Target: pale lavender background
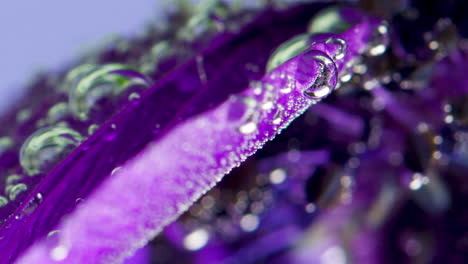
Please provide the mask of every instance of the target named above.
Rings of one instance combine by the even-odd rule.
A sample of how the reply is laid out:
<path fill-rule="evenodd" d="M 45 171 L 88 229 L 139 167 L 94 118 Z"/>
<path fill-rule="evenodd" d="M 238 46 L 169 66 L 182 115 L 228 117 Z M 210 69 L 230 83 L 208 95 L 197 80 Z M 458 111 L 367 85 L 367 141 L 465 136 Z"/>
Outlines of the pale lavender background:
<path fill-rule="evenodd" d="M 162 1 L 154 0 L 121 1 L 111 0 L 82 0 L 78 1 L 60 0 L 45 0 L 35 1 L 15 0 L 11 1 L 1 1 L 0 6 L 0 112 L 11 103 L 21 94 L 21 89 L 38 69 L 55 69 L 76 57 L 80 54 L 114 34 L 124 35 L 135 34 L 142 30 L 143 25 L 161 18 L 162 11 L 161 6 L 167 6 L 167 0 Z"/>

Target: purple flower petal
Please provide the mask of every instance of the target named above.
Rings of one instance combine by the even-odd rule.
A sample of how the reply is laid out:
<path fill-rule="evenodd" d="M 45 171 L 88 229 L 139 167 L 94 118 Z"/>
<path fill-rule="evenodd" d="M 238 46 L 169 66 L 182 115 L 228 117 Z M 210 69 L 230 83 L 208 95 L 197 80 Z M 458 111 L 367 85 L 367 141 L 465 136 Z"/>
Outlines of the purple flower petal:
<path fill-rule="evenodd" d="M 349 67 L 348 63 L 368 47 L 367 43 L 378 26 L 378 21 L 367 20 L 341 35 L 319 35 L 311 39 L 310 48 L 264 75 L 259 72 L 251 72 L 244 66 L 250 62 L 264 69 L 272 47 L 301 30 L 294 23 L 303 24 L 304 10 L 296 10 L 275 20 L 266 16 L 259 20 L 259 26 L 254 24 L 248 27 L 237 37 L 223 36 L 214 40 L 208 49 L 160 80 L 137 100 L 117 114 L 49 173 L 18 209 L 1 227 L 0 246 L 6 250 L 1 253 L 3 261 L 10 262 L 35 240 L 49 233 L 48 238 L 36 243 L 17 263 L 48 263 L 54 261 L 66 263 L 109 263 L 118 262 L 142 246 L 179 215 L 226 174 L 271 139 L 311 105 L 330 93 L 338 81 L 339 70 Z M 266 18 L 269 26 L 277 25 L 274 32 L 259 32 L 262 26 Z M 283 23 L 286 16 L 289 23 L 296 15 L 297 21 L 288 26 Z M 328 41 L 338 37 L 344 42 Z M 59 225 L 58 221 L 69 212 Z"/>

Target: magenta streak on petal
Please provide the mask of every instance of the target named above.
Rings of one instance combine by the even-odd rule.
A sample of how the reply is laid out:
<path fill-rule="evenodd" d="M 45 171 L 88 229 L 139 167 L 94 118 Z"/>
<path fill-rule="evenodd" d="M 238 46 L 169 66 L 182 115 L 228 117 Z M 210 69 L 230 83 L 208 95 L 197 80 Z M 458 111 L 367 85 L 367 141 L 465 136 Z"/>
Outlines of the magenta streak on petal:
<path fill-rule="evenodd" d="M 131 145 L 132 140 L 124 130 L 140 129 L 142 134 L 149 129 L 144 126 L 135 128 L 135 118 L 154 120 L 154 116 L 162 118 L 166 126 L 161 134 L 129 160 L 122 164 L 122 168 L 106 179 L 69 215 L 65 217 L 58 227 L 57 239 L 40 241 L 27 251 L 16 263 L 53 263 L 52 257 L 56 259 L 56 263 L 115 263 L 130 255 L 186 210 L 192 203 L 213 186 L 227 173 L 272 138 L 314 102 L 303 95 L 303 91 L 316 80 L 320 68 L 318 63 L 308 58 L 317 52 L 306 51 L 261 78 L 263 83 L 271 85 L 273 95 L 273 110 L 254 108 L 252 118 L 256 124 L 256 129 L 242 132 L 238 130 L 247 120 L 232 118 L 231 114 L 239 110 L 239 98 L 251 98 L 259 105 L 264 98 L 254 92 L 258 86 L 254 85 L 242 90 L 248 79 L 241 75 L 236 75 L 236 65 L 229 65 L 229 59 L 206 65 L 207 83 L 201 85 L 198 77 L 196 64 L 191 62 L 180 69 L 178 74 L 172 74 L 158 83 L 139 104 L 126 109 L 94 135 L 86 144 L 95 150 L 107 151 L 96 160 L 95 154 L 86 156 L 86 150 L 77 151 L 66 160 L 81 158 L 87 159 L 88 168 L 76 167 L 74 173 L 88 173 L 115 159 L 116 143 Z M 348 44 L 349 52 L 342 63 L 338 63 L 339 68 L 361 51 L 375 27 L 375 23 L 363 23 L 340 36 L 346 40 L 356 40 Z M 191 102 L 182 108 L 168 105 L 159 112 L 148 112 L 153 103 L 170 101 L 174 98 Z M 279 93 L 283 86 L 282 74 L 293 76 L 294 82 L 291 93 Z M 328 43 L 321 52 L 331 58 L 336 47 Z M 111 143 L 97 140 L 109 133 L 118 133 Z M 54 172 L 73 168 L 73 162 L 63 162 Z M 283 119 L 273 123 L 278 109 L 283 109 Z M 231 58 L 237 55 L 235 46 L 226 45 L 225 49 L 230 48 Z M 194 95 L 187 98 L 179 98 L 183 94 L 179 89 Z M 302 64 L 306 61 L 309 66 L 307 75 Z M 178 92 L 178 97 L 173 97 L 169 91 Z M 112 132 L 111 124 L 115 124 L 117 130 Z M 178 112 L 175 121 L 173 113 L 168 111 Z M 128 151 L 138 151 L 136 146 Z M 32 215 L 41 216 L 36 210 Z M 186 73 L 185 78 L 180 77 L 182 72 Z M 159 99 L 151 101 L 151 95 Z M 302 75 L 297 76 L 299 67 Z M 192 75 L 191 82 L 185 81 Z M 48 201 L 46 196 L 42 206 Z M 61 186 L 62 191 L 68 186 Z"/>

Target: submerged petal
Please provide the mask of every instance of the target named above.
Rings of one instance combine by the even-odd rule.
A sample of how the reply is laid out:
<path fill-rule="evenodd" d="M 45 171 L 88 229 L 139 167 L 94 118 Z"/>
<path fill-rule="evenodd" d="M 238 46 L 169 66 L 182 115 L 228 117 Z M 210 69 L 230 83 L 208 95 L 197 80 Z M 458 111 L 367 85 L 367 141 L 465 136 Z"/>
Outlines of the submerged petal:
<path fill-rule="evenodd" d="M 236 36 L 224 35 L 214 40 L 208 49 L 158 81 L 154 86 L 142 92 L 138 100 L 115 115 L 45 177 L 13 215 L 4 222 L 0 230 L 0 247 L 7 249 L 1 253 L 1 261 L 10 262 L 34 241 L 48 235 L 25 253 L 18 263 L 48 263 L 53 261 L 67 263 L 111 263 L 119 261 L 144 244 L 189 207 L 192 203 L 213 186 L 228 172 L 260 148 L 309 107 L 334 89 L 340 71 L 352 64 L 353 59 L 366 49 L 366 44 L 378 23 L 369 19 L 338 36 L 347 43 L 347 53 L 342 57 L 343 45 L 319 36 L 308 49 L 265 74 L 258 71 L 253 72 L 245 65 L 252 64 L 264 69 L 272 48 L 306 28 L 307 9 L 296 9 L 280 14 L 266 13 Z M 275 31 L 262 31 L 266 20 Z M 330 87 L 326 94 L 322 93 L 323 86 Z M 318 91 L 321 96 L 309 96 Z"/>

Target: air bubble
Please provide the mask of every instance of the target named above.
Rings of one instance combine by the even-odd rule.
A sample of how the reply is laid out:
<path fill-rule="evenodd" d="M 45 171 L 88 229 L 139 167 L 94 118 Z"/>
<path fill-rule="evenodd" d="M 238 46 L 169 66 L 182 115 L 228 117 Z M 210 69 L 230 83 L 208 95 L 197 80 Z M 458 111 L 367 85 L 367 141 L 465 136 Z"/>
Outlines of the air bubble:
<path fill-rule="evenodd" d="M 243 134 L 250 134 L 256 131 L 257 129 L 257 123 L 252 120 L 251 120 L 246 123 L 242 125 L 239 127 L 239 131 Z"/>
<path fill-rule="evenodd" d="M 56 165 L 82 141 L 83 137 L 76 131 L 66 127 L 57 126 L 55 127 L 50 127 L 38 130 L 27 139 L 21 148 L 20 153 L 20 163 L 23 169 L 28 175 L 33 176 L 40 173 L 44 173 L 50 170 Z"/>
<path fill-rule="evenodd" d="M 140 94 L 136 92 L 134 92 L 130 94 L 128 98 L 129 101 L 138 101 L 140 98 Z"/>
<path fill-rule="evenodd" d="M 60 102 L 52 106 L 49 110 L 47 114 L 47 122 L 50 126 L 51 125 L 55 124 L 63 120 L 69 113 L 68 104 L 64 102 Z"/>
<path fill-rule="evenodd" d="M 337 71 L 336 66 L 332 59 L 322 52 L 313 50 L 304 55 L 302 67 L 310 67 L 310 61 L 312 60 L 318 64 L 319 71 L 318 69 L 317 77 L 309 87 L 304 90 L 304 95 L 309 98 L 314 99 L 321 99 L 329 95 L 333 90 L 336 86 L 338 77 L 337 76 Z M 302 71 L 307 72 L 307 69 Z"/>
<path fill-rule="evenodd" d="M 272 124 L 277 125 L 281 124 L 281 122 L 283 122 L 284 111 L 282 107 L 279 107 L 273 118 L 273 120 L 271 122 Z"/>
<path fill-rule="evenodd" d="M 155 73 L 158 69 L 158 65 L 167 58 L 174 53 L 174 47 L 169 42 L 164 40 L 155 44 L 150 50 L 150 52 L 142 56 L 139 61 L 139 67 L 140 71 L 146 74 L 151 74 Z"/>
<path fill-rule="evenodd" d="M 238 128 L 239 132 L 243 134 L 250 134 L 256 131 L 257 127 L 256 120 L 257 120 L 256 115 L 254 110 L 257 106 L 257 102 L 255 99 L 248 97 L 241 97 L 235 96 L 230 99 L 230 106 L 227 115 L 228 120 L 240 124 Z"/>
<path fill-rule="evenodd" d="M 7 191 L 8 197 L 11 201 L 17 200 L 16 199 L 20 194 L 28 189 L 26 185 L 22 183 L 21 183 L 10 186 Z"/>
<path fill-rule="evenodd" d="M 347 45 L 346 41 L 340 38 L 336 37 L 331 37 L 325 41 L 327 42 L 325 43 L 332 44 L 340 46 L 333 57 L 334 59 L 339 60 L 343 59 L 346 55 L 347 51 Z"/>
<path fill-rule="evenodd" d="M 194 15 L 188 20 L 186 25 L 177 33 L 179 38 L 189 41 L 191 41 L 199 37 L 203 34 L 207 34 L 214 31 L 223 31 L 225 27 L 224 21 L 228 14 L 228 10 L 226 6 L 219 1 L 205 1 L 195 7 Z"/>
<path fill-rule="evenodd" d="M 280 92 L 284 94 L 288 94 L 288 93 L 292 92 L 292 91 L 294 87 L 294 79 L 291 75 L 287 75 L 283 74 L 281 76 L 282 79 L 286 79 L 286 83 L 280 90 Z"/>
<path fill-rule="evenodd" d="M 6 188 L 8 188 L 8 186 L 13 185 L 19 182 L 22 178 L 22 176 L 18 174 L 13 174 L 9 175 L 6 179 Z"/>
<path fill-rule="evenodd" d="M 87 131 L 89 136 L 93 135 L 99 128 L 99 125 L 97 124 L 91 124 L 88 128 L 88 130 Z"/>
<path fill-rule="evenodd" d="M 62 90 L 66 91 L 70 91 L 76 84 L 79 81 L 90 72 L 97 67 L 93 64 L 82 64 L 69 71 L 65 78 L 64 83 L 62 87 Z"/>
<path fill-rule="evenodd" d="M 1 208 L 7 205 L 8 203 L 8 199 L 6 197 L 2 196 L 0 196 L 0 208 Z"/>
<path fill-rule="evenodd" d="M 71 112 L 82 121 L 86 121 L 92 118 L 104 118 L 113 113 L 104 113 L 105 109 L 115 109 L 122 101 L 120 96 L 125 95 L 128 97 L 132 93 L 145 89 L 149 86 L 149 82 L 145 76 L 125 65 L 117 64 L 108 64 L 103 66 L 97 67 L 82 77 L 70 91 L 69 96 L 69 103 Z"/>

